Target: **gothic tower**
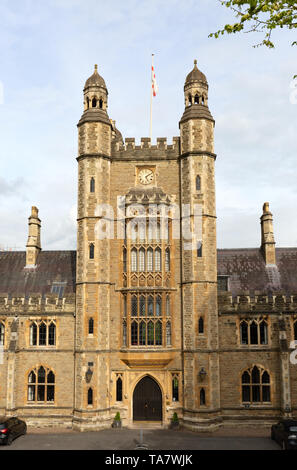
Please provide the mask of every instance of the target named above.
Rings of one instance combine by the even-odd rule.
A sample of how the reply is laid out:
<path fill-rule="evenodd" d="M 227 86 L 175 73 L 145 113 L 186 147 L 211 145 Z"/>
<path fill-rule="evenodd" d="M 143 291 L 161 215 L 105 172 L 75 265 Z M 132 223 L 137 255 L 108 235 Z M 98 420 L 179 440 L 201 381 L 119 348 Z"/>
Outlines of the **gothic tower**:
<path fill-rule="evenodd" d="M 205 75 L 198 69 L 196 60 L 193 69 L 188 75 L 184 86 L 185 102 L 185 110 L 180 121 L 181 151 L 181 204 L 183 208 L 183 225 L 189 224 L 196 234 L 190 242 L 183 238 L 181 247 L 182 259 L 182 318 L 183 326 L 182 337 L 183 341 L 184 395 L 184 426 L 195 429 L 217 426 L 220 421 L 218 334 L 216 233 L 215 174 L 214 134 L 214 120 L 208 108 L 208 84 Z"/>
<path fill-rule="evenodd" d="M 102 214 L 102 205 L 109 203 L 110 194 L 110 165 L 112 130 L 112 124 L 107 113 L 107 103 L 108 93 L 105 82 L 99 74 L 95 64 L 95 70 L 92 76 L 86 81 L 84 89 L 84 112 L 78 124 L 78 228 L 77 251 L 76 320 L 75 361 L 76 372 L 74 422 L 74 426 L 83 430 L 84 424 L 90 420 L 90 411 L 87 404 L 92 400 L 99 420 L 104 423 L 106 411 L 108 407 L 108 363 L 106 352 L 109 348 L 109 335 L 103 333 L 107 331 L 109 319 L 109 307 L 110 271 L 109 256 L 110 250 L 108 238 L 100 237 L 97 230 Z"/>

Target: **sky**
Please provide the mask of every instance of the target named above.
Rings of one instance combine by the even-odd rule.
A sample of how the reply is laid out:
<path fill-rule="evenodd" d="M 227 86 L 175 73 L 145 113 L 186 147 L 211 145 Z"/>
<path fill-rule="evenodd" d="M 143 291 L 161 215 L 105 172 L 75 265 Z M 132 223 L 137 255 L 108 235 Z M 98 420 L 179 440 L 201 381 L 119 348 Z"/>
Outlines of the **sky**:
<path fill-rule="evenodd" d="M 276 246 L 297 246 L 297 165 L 297 141 L 296 137 L 297 95 L 292 87 L 292 76 L 297 73 L 296 48 L 289 45 L 296 39 L 290 31 L 275 31 L 273 37 L 277 48 L 252 47 L 263 39 L 261 34 L 244 33 L 224 36 L 219 39 L 209 38 L 209 34 L 234 21 L 233 13 L 222 6 L 218 0 L 119 0 L 111 2 L 100 0 L 0 0 L 0 101 L 0 140 L 0 249 L 25 250 L 28 233 L 28 218 L 33 205 L 38 207 L 42 225 L 42 249 L 47 250 L 76 250 L 77 160 L 77 125 L 83 110 L 83 89 L 85 81 L 93 72 L 95 63 L 106 82 L 109 93 L 108 113 L 124 137 L 136 137 L 136 143 L 149 134 L 150 78 L 151 54 L 155 54 L 155 69 L 159 92 L 153 103 L 153 144 L 157 137 L 167 137 L 169 142 L 180 133 L 178 124 L 184 110 L 183 88 L 186 75 L 192 70 L 194 58 L 198 60 L 198 67 L 207 77 L 209 85 L 209 108 L 216 121 L 215 132 L 217 218 L 217 243 L 219 248 L 256 247 L 260 245 L 260 219 L 263 203 L 268 201 L 274 217 Z"/>

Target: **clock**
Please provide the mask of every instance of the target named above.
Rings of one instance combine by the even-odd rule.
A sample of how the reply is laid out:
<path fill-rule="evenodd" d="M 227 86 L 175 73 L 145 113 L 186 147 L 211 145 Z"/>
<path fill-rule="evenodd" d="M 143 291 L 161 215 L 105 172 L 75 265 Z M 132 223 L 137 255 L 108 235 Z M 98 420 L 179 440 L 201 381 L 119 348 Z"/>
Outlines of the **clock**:
<path fill-rule="evenodd" d="M 150 169 L 146 168 L 141 170 L 140 170 L 138 175 L 139 181 L 141 184 L 145 185 L 150 184 L 153 182 L 154 178 L 154 172 Z"/>

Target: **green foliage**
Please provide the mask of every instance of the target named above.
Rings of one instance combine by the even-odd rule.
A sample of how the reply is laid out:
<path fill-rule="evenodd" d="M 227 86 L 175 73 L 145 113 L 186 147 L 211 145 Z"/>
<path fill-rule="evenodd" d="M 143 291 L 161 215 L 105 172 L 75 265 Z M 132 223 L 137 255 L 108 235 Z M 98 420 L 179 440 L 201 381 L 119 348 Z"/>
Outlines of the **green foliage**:
<path fill-rule="evenodd" d="M 117 412 L 114 419 L 116 421 L 121 421 L 120 413 L 118 412 Z"/>
<path fill-rule="evenodd" d="M 230 34 L 239 32 L 244 30 L 245 26 L 249 24 L 251 28 L 247 32 L 262 32 L 264 35 L 262 42 L 253 46 L 256 47 L 263 45 L 269 48 L 274 48 L 275 46 L 271 39 L 271 36 L 274 29 L 281 28 L 293 29 L 297 27 L 297 4 L 296 0 L 217 0 L 224 6 L 234 11 L 238 21 L 230 25 L 228 24 L 222 29 L 210 34 L 209 37 L 213 37 L 217 38 L 225 33 Z M 290 45 L 297 45 L 297 40 Z"/>
<path fill-rule="evenodd" d="M 175 411 L 172 418 L 172 422 L 176 423 L 179 422 L 178 416 L 176 412 Z"/>

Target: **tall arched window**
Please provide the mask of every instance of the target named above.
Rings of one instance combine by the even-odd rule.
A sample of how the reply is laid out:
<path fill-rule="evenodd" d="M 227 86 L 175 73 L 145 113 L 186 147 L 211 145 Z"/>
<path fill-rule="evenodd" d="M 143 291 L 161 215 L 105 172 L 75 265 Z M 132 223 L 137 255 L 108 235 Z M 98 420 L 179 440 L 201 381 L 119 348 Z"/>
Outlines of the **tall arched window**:
<path fill-rule="evenodd" d="M 139 270 L 140 272 L 144 272 L 145 270 L 145 251 L 142 247 L 139 251 Z"/>
<path fill-rule="evenodd" d="M 166 324 L 166 344 L 167 346 L 171 346 L 171 325 L 170 321 L 167 321 Z"/>
<path fill-rule="evenodd" d="M 93 405 L 93 392 L 92 388 L 89 388 L 88 390 L 88 394 L 87 399 L 88 405 Z"/>
<path fill-rule="evenodd" d="M 165 251 L 165 271 L 168 272 L 170 271 L 170 250 L 168 247 Z"/>
<path fill-rule="evenodd" d="M 155 344 L 158 345 L 162 345 L 162 322 L 158 320 L 155 325 Z"/>
<path fill-rule="evenodd" d="M 162 316 L 162 300 L 161 296 L 157 296 L 156 301 L 156 316 Z"/>
<path fill-rule="evenodd" d="M 201 258 L 202 256 L 202 243 L 200 240 L 197 244 L 197 257 Z"/>
<path fill-rule="evenodd" d="M 255 366 L 243 372 L 241 379 L 242 395 L 242 402 L 256 403 L 263 402 L 271 402 L 270 385 L 270 377 L 267 371 L 260 367 Z"/>
<path fill-rule="evenodd" d="M 200 391 L 200 406 L 204 406 L 206 403 L 206 397 L 204 388 L 201 388 Z"/>
<path fill-rule="evenodd" d="M 46 325 L 43 321 L 39 326 L 39 345 L 46 345 L 46 334 L 47 330 Z"/>
<path fill-rule="evenodd" d="M 155 251 L 155 264 L 154 268 L 155 272 L 157 272 L 161 271 L 161 251 L 158 247 Z"/>
<path fill-rule="evenodd" d="M 95 248 L 93 243 L 92 242 L 89 246 L 89 259 L 94 259 L 94 248 Z"/>
<path fill-rule="evenodd" d="M 41 366 L 37 369 L 33 369 L 28 375 L 28 392 L 27 397 L 28 401 L 33 402 L 53 402 L 55 398 L 55 375 L 49 368 L 45 368 Z"/>
<path fill-rule="evenodd" d="M 192 97 L 189 93 L 188 98 L 188 105 L 191 106 L 192 104 Z"/>
<path fill-rule="evenodd" d="M 201 189 L 201 179 L 199 175 L 197 175 L 196 178 L 196 191 L 200 191 Z"/>
<path fill-rule="evenodd" d="M 204 321 L 203 317 L 200 317 L 198 323 L 198 332 L 199 334 L 203 334 L 204 332 Z"/>
<path fill-rule="evenodd" d="M 173 376 L 172 381 L 172 400 L 175 401 L 179 401 L 179 381 L 177 376 Z"/>
<path fill-rule="evenodd" d="M 171 312 L 170 311 L 170 298 L 168 294 L 166 297 L 166 316 L 170 316 Z"/>
<path fill-rule="evenodd" d="M 3 323 L 1 321 L 0 324 L 0 346 L 4 346 L 5 334 L 5 327 Z"/>
<path fill-rule="evenodd" d="M 124 248 L 123 253 L 123 272 L 126 273 L 127 271 L 127 252 L 126 248 Z"/>
<path fill-rule="evenodd" d="M 194 104 L 199 104 L 199 98 L 198 94 L 196 94 L 194 100 Z"/>
<path fill-rule="evenodd" d="M 93 318 L 90 318 L 88 324 L 88 333 L 89 335 L 93 335 L 94 331 L 94 322 Z"/>
<path fill-rule="evenodd" d="M 138 314 L 138 300 L 137 296 L 132 296 L 131 303 L 131 316 L 137 316 Z"/>
<path fill-rule="evenodd" d="M 103 101 L 101 98 L 99 101 L 99 108 L 102 109 L 103 107 Z"/>
<path fill-rule="evenodd" d="M 95 179 L 92 177 L 90 181 L 90 192 L 93 193 L 95 192 Z"/>
<path fill-rule="evenodd" d="M 37 325 L 36 323 L 32 323 L 30 326 L 30 345 L 32 346 L 36 346 L 37 344 Z"/>
<path fill-rule="evenodd" d="M 152 272 L 153 270 L 153 251 L 150 247 L 147 251 L 147 270 L 148 272 Z"/>
<path fill-rule="evenodd" d="M 122 379 L 119 377 L 116 382 L 116 401 L 122 401 Z"/>
<path fill-rule="evenodd" d="M 241 320 L 240 324 L 240 343 L 244 345 L 260 345 L 258 344 L 264 345 L 268 344 L 268 325 L 265 319 L 258 318 L 254 319 Z"/>
<path fill-rule="evenodd" d="M 134 249 L 132 249 L 131 254 L 131 270 L 132 272 L 136 272 L 137 270 L 137 251 L 134 247 Z"/>
<path fill-rule="evenodd" d="M 143 296 L 140 296 L 139 307 L 139 312 L 140 316 L 145 316 L 146 314 L 146 307 L 145 296 L 141 295 Z"/>
<path fill-rule="evenodd" d="M 51 322 L 48 327 L 48 344 L 52 346 L 56 344 L 56 325 L 52 322 Z"/>
<path fill-rule="evenodd" d="M 94 109 L 97 105 L 97 101 L 95 97 L 92 99 L 92 106 Z"/>

